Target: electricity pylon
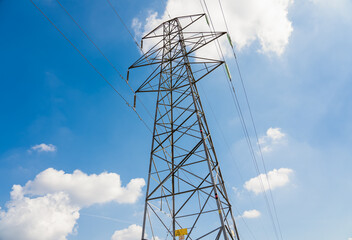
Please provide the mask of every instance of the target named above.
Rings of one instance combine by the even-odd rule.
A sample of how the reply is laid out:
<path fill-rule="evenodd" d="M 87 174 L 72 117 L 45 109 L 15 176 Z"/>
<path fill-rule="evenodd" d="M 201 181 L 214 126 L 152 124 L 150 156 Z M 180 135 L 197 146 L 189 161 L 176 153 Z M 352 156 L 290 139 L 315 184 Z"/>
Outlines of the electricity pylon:
<path fill-rule="evenodd" d="M 200 239 L 239 239 L 232 211 L 209 130 L 196 83 L 224 63 L 223 61 L 200 57 L 195 52 L 226 33 L 224 32 L 198 32 L 192 31 L 196 22 L 204 17 L 204 13 L 196 15 L 179 17 L 164 22 L 142 38 L 142 42 L 147 40 L 155 45 L 132 65 L 129 69 L 152 65 L 154 70 L 138 89 L 135 93 L 152 92 L 157 93 L 157 99 L 146 196 L 143 223 L 142 240 L 147 239 Z"/>

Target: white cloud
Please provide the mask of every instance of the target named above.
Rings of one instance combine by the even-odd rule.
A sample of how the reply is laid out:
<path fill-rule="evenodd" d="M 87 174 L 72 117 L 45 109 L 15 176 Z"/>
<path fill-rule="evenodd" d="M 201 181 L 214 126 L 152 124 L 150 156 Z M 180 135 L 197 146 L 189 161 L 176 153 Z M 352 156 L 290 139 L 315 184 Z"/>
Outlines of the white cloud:
<path fill-rule="evenodd" d="M 133 179 L 128 183 L 126 187 L 122 187 L 120 177 L 118 174 L 105 172 L 98 175 L 94 174 L 88 175 L 79 170 L 75 170 L 72 175 L 63 171 L 58 171 L 52 168 L 49 168 L 37 175 L 33 181 L 29 181 L 24 187 L 24 192 L 28 194 L 37 195 L 42 195 L 48 193 L 63 192 L 68 193 L 73 203 L 74 203 L 80 206 L 88 206 L 97 203 L 104 203 L 112 201 L 120 203 L 134 203 L 142 194 L 141 190 L 145 183 L 144 179 L 139 178 Z"/>
<path fill-rule="evenodd" d="M 272 169 L 274 170 L 268 172 L 267 176 L 267 178 L 265 174 L 260 174 L 259 176 L 252 178 L 248 181 L 245 182 L 244 186 L 248 191 L 252 191 L 256 194 L 258 194 L 269 189 L 269 186 L 273 191 L 273 189 L 287 185 L 290 181 L 290 177 L 293 172 L 293 170 L 291 169 L 285 168 L 282 168 L 278 169 Z"/>
<path fill-rule="evenodd" d="M 132 28 L 134 31 L 136 36 L 140 37 L 143 33 L 142 32 L 142 22 L 137 18 L 133 18 L 132 21 Z"/>
<path fill-rule="evenodd" d="M 127 229 L 119 230 L 115 231 L 115 232 L 111 238 L 111 240 L 136 240 L 140 238 L 142 233 L 142 227 L 134 224 L 132 225 L 130 225 Z"/>
<path fill-rule="evenodd" d="M 43 143 L 41 144 L 36 145 L 32 147 L 31 146 L 31 150 L 37 151 L 40 152 L 55 152 L 57 150 L 56 146 L 55 146 L 52 144 L 47 144 Z"/>
<path fill-rule="evenodd" d="M 120 203 L 134 203 L 141 194 L 141 189 L 145 184 L 144 179 L 132 179 L 125 188 L 121 185 L 120 176 L 115 173 L 105 173 L 88 175 L 78 170 L 70 174 L 50 168 L 40 173 L 39 173 L 33 181 L 28 181 L 24 187 L 15 184 L 11 193 L 11 199 L 6 206 L 8 211 L 0 211 L 0 239 L 9 240 L 21 239 L 22 240 L 66 240 L 67 235 L 74 233 L 76 222 L 79 217 L 79 210 L 84 207 L 99 203 L 104 203 L 114 201 Z"/>
<path fill-rule="evenodd" d="M 286 135 L 280 131 L 282 129 L 278 128 L 269 128 L 267 131 L 267 136 L 273 140 L 276 141 L 281 139 Z"/>
<path fill-rule="evenodd" d="M 19 239 L 24 240 L 65 240 L 67 235 L 74 232 L 74 227 L 79 216 L 79 208 L 71 204 L 68 195 L 63 193 L 48 194 L 42 197 L 32 198 L 24 197 L 22 191 L 21 186 L 15 184 L 13 188 L 11 201 L 7 203 L 8 212 L 2 211 L 0 213 L 0 239 L 7 240 L 15 240 Z"/>
<path fill-rule="evenodd" d="M 269 152 L 273 151 L 274 146 L 285 142 L 285 137 L 286 135 L 282 132 L 280 128 L 269 128 L 266 133 L 266 135 L 259 138 L 259 143 L 263 152 Z"/>
<path fill-rule="evenodd" d="M 120 230 L 115 231 L 112 237 L 111 236 L 111 240 L 136 240 L 141 238 L 142 231 L 142 227 L 135 224 L 131 225 L 126 229 Z M 161 240 L 157 237 L 155 237 L 151 239 L 154 240 Z"/>
<path fill-rule="evenodd" d="M 261 215 L 260 211 L 254 209 L 252 210 L 244 211 L 242 215 L 240 216 L 243 218 L 257 218 L 261 216 Z"/>
<path fill-rule="evenodd" d="M 248 46 L 258 40 L 261 46 L 260 51 L 264 53 L 281 55 L 284 51 L 289 41 L 290 36 L 293 30 L 292 25 L 288 18 L 288 12 L 289 6 L 294 2 L 291 0 L 249 0 L 245 1 L 237 0 L 223 0 L 221 1 L 230 31 L 232 39 L 238 49 Z M 144 29 L 144 33 L 146 33 L 155 27 L 160 23 L 168 19 L 168 12 L 174 17 L 198 13 L 203 12 L 201 5 L 199 1 L 180 0 L 168 0 L 164 13 L 160 16 L 155 12 L 150 12 L 148 17 L 145 22 Z M 221 13 L 218 0 L 207 0 L 206 2 L 213 22 L 216 30 L 221 31 L 225 30 L 225 25 Z M 229 46 L 227 40 L 223 39 L 222 43 L 225 54 L 230 55 Z M 208 30 L 206 29 L 198 29 L 201 30 Z"/>

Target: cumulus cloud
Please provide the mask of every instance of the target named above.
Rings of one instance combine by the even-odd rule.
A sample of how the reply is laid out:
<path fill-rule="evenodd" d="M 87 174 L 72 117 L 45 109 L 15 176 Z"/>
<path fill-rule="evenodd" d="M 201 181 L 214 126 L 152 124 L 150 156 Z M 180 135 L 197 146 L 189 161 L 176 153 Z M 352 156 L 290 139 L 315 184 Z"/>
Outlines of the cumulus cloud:
<path fill-rule="evenodd" d="M 47 193 L 64 192 L 68 194 L 73 203 L 82 206 L 88 206 L 97 203 L 104 203 L 112 201 L 115 201 L 119 203 L 134 203 L 141 195 L 142 188 L 145 184 L 144 179 L 139 178 L 130 180 L 126 187 L 122 187 L 120 176 L 115 173 L 109 173 L 105 172 L 98 175 L 94 174 L 88 175 L 78 170 L 76 170 L 71 174 L 56 170 L 52 168 L 50 168 L 38 174 L 34 180 L 27 182 L 23 189 L 25 193 L 33 195 L 42 195 Z"/>
<path fill-rule="evenodd" d="M 268 137 L 273 140 L 276 141 L 282 139 L 285 135 L 286 134 L 282 133 L 280 128 L 269 128 L 267 131 L 267 137 Z"/>
<path fill-rule="evenodd" d="M 31 150 L 39 152 L 55 152 L 57 150 L 56 146 L 52 145 L 54 144 L 48 144 L 43 143 L 36 145 L 32 147 L 31 146 Z"/>
<path fill-rule="evenodd" d="M 240 216 L 243 218 L 259 218 L 261 215 L 260 211 L 254 209 L 252 210 L 244 211 L 242 215 Z"/>
<path fill-rule="evenodd" d="M 239 50 L 258 41 L 261 46 L 259 50 L 264 53 L 281 55 L 284 51 L 289 41 L 290 36 L 293 30 L 292 24 L 288 18 L 288 10 L 293 1 L 291 0 L 249 0 L 245 1 L 237 0 L 223 0 L 221 1 L 233 42 Z M 200 1 L 178 0 L 168 0 L 165 11 L 160 16 L 155 12 L 150 12 L 144 23 L 144 33 L 146 33 L 159 24 L 169 18 L 168 13 L 173 17 L 187 15 L 204 12 Z M 226 29 L 222 16 L 218 0 L 209 0 L 205 1 L 210 12 L 211 18 L 216 30 L 222 31 Z M 230 55 L 230 50 L 228 44 L 224 38 L 222 43 L 225 54 Z M 198 29 L 200 31 L 207 29 Z"/>
<path fill-rule="evenodd" d="M 22 240 L 65 240 L 68 235 L 74 233 L 77 219 L 79 218 L 79 210 L 92 204 L 103 203 L 114 201 L 118 203 L 134 203 L 141 194 L 141 189 L 145 184 L 144 179 L 132 179 L 124 188 L 121 184 L 120 176 L 115 173 L 105 173 L 88 175 L 78 170 L 70 174 L 50 168 L 40 173 L 39 173 L 33 181 L 28 181 L 23 187 L 19 185 L 14 185 L 11 194 L 11 199 L 6 205 L 7 211 L 0 210 L 0 239 L 9 240 L 21 239 Z"/>
<path fill-rule="evenodd" d="M 7 240 L 65 240 L 68 234 L 74 232 L 74 227 L 79 216 L 79 208 L 71 204 L 68 195 L 64 193 L 47 194 L 47 195 L 41 197 L 33 198 L 24 197 L 21 187 L 16 184 L 13 188 L 11 201 L 7 203 L 8 212 L 2 211 L 0 213 L 0 239 Z"/>
<path fill-rule="evenodd" d="M 135 240 L 140 239 L 142 232 L 142 227 L 135 224 L 131 225 L 127 228 L 122 230 L 118 230 L 114 232 L 113 237 L 112 235 L 111 240 Z M 157 237 L 155 237 L 151 239 L 154 240 L 161 240 Z"/>
<path fill-rule="evenodd" d="M 132 225 L 130 225 L 127 229 L 119 230 L 115 231 L 115 232 L 111 238 L 111 240 L 135 240 L 140 238 L 142 233 L 142 227 L 134 224 Z"/>
<path fill-rule="evenodd" d="M 287 185 L 290 181 L 290 176 L 292 175 L 293 171 L 292 169 L 285 168 L 282 168 L 278 169 L 272 169 L 274 170 L 267 172 L 267 178 L 265 174 L 260 174 L 259 176 L 252 178 L 244 183 L 244 188 L 255 193 L 256 194 L 258 194 L 271 188 L 272 190 Z"/>
<path fill-rule="evenodd" d="M 274 146 L 285 142 L 285 133 L 282 132 L 280 128 L 269 128 L 266 133 L 266 135 L 259 138 L 259 143 L 263 152 L 269 152 L 273 151 Z"/>

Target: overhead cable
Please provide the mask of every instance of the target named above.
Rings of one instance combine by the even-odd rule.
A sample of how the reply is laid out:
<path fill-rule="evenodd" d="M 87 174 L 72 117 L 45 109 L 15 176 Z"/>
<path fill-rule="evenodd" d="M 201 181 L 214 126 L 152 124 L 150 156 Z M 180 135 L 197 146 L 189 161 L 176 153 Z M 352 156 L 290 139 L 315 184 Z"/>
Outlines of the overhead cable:
<path fill-rule="evenodd" d="M 227 64 L 225 62 L 225 68 L 228 78 L 230 86 L 231 84 L 230 89 L 232 90 L 233 94 L 233 98 L 236 108 L 237 111 L 240 117 L 241 124 L 244 132 L 249 149 L 250 150 L 254 165 L 258 175 L 260 174 L 259 166 L 258 165 L 255 154 L 249 135 L 246 123 L 245 122 L 241 108 L 241 107 L 238 100 L 237 94 L 232 81 Z M 279 239 L 278 232 L 271 210 L 271 209 L 268 198 L 265 191 L 264 186 L 263 180 L 260 178 L 261 187 L 264 193 L 264 195 L 266 202 L 268 210 L 273 226 L 274 232 L 276 236 L 277 239 Z M 210 25 L 209 26 L 212 31 L 215 31 L 215 29 L 207 4 L 205 0 L 203 0 L 206 11 L 209 18 Z M 217 41 L 217 47 L 219 48 L 220 54 L 223 60 L 225 61 L 225 59 L 219 41 Z"/>
<path fill-rule="evenodd" d="M 260 154 L 265 174 L 268 184 L 274 210 L 275 215 L 277 222 L 281 239 L 283 239 L 281 228 L 277 213 L 276 206 L 273 196 L 271 187 L 269 179 L 267 175 L 268 171 L 267 170 L 262 151 L 258 135 L 256 126 L 252 112 L 247 93 L 240 68 L 235 50 L 233 46 L 231 38 L 229 37 L 229 40 L 231 47 L 232 52 L 235 59 L 236 65 L 241 83 L 242 87 L 245 97 L 247 105 L 247 106 L 249 110 L 251 121 L 255 134 L 256 139 Z M 221 11 L 226 28 L 227 31 L 229 35 L 230 36 L 231 36 L 227 22 L 221 1 L 222 0 L 218 0 Z"/>
<path fill-rule="evenodd" d="M 113 89 L 115 93 L 117 93 L 120 98 L 125 102 L 127 106 L 133 110 L 138 117 L 141 122 L 147 127 L 150 132 L 152 131 L 136 110 L 126 99 L 104 76 L 87 58 L 68 38 L 54 23 L 32 0 L 30 0 L 31 2 L 36 8 L 50 23 L 65 39 L 65 40 L 69 42 L 70 44 L 83 58 L 106 83 Z"/>

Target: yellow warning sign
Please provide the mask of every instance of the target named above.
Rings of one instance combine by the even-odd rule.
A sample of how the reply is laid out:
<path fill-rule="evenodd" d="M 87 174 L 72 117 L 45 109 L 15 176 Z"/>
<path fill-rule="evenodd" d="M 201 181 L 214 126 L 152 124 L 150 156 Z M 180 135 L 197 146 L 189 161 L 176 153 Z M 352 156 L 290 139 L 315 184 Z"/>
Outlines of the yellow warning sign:
<path fill-rule="evenodd" d="M 187 228 L 182 229 L 176 230 L 175 231 L 175 236 L 182 236 L 187 235 Z"/>

